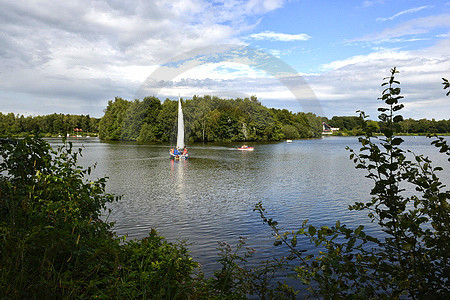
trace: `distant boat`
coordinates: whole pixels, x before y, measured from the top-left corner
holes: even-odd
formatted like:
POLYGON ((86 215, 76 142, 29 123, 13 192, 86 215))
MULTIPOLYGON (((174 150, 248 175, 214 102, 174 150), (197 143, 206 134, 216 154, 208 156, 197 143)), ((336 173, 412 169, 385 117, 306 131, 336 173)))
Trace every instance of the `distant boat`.
POLYGON ((180 160, 187 159, 188 157, 187 149, 186 149, 184 141, 184 121, 180 97, 179 96, 178 103, 178 118, 177 139, 177 143, 175 148, 170 149, 170 157, 175 160, 180 160))
POLYGON ((292 143, 294 141, 287 139, 289 140, 286 140, 287 143, 292 143))
POLYGON ((246 145, 244 145, 242 146, 237 148, 238 150, 249 151, 253 151, 254 149, 254 147, 250 147, 246 145))

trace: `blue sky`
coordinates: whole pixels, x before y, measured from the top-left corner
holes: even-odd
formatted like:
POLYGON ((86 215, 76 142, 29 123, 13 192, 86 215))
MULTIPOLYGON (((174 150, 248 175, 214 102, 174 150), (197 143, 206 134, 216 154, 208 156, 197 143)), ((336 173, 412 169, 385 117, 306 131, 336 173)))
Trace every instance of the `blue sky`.
POLYGON ((356 110, 364 110, 375 119, 381 91, 382 78, 389 74, 389 69, 395 66, 401 71, 398 77, 402 84, 405 108, 403 112, 404 117, 446 119, 450 116, 449 99, 442 90, 442 77, 450 78, 450 1, 375 0, 371 1, 240 0, 212 1, 199 0, 147 1, 101 0, 95 1, 12 1, 0 0, 0 112, 33 115, 57 113, 87 114, 101 118, 108 101, 117 96, 130 100, 154 94, 161 99, 209 94, 229 98, 256 95, 263 105, 295 111, 309 111, 328 117, 336 115, 356 115, 356 110))
POLYGON ((300 72, 308 73, 313 72, 321 72, 323 65, 338 60, 343 60, 356 55, 367 55, 384 47, 393 49, 412 50, 419 49, 433 45, 439 39, 438 35, 447 35, 449 30, 449 2, 437 2, 425 5, 429 1, 365 1, 291 1, 281 8, 268 13, 260 22, 259 31, 263 32, 291 34, 293 41, 276 41, 275 37, 259 40, 254 38, 246 39, 250 44, 279 54, 287 62, 300 72), (436 18, 445 15, 446 23, 427 27, 418 25, 407 26, 408 22, 412 23, 421 19, 436 18), (396 28, 404 26, 409 28, 396 32, 396 28), (307 35, 305 40, 300 36, 295 40, 296 35, 307 35))

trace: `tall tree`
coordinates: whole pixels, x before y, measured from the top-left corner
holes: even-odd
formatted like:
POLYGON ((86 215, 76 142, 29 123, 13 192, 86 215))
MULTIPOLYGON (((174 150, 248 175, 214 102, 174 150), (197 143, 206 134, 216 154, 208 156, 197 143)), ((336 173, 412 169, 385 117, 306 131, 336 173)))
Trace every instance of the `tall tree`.
POLYGON ((99 124, 99 134, 100 138, 104 139, 113 140, 118 140, 121 138, 122 124, 126 114, 127 110, 130 105, 130 102, 119 97, 116 97, 114 101, 109 101, 104 115, 101 120, 99 124))

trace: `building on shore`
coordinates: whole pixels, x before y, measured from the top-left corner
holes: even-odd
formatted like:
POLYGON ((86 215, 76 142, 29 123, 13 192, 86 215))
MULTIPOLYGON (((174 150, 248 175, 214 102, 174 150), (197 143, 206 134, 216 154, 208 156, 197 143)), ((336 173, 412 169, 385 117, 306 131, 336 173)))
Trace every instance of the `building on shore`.
POLYGON ((334 133, 335 132, 340 130, 340 128, 336 128, 332 127, 326 123, 324 122, 322 122, 323 131, 322 134, 325 135, 330 135, 334 133))

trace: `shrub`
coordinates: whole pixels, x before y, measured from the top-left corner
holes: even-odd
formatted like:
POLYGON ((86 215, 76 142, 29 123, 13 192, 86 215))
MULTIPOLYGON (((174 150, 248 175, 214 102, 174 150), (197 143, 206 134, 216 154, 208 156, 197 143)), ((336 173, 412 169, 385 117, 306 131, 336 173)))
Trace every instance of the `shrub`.
POLYGON ((167 243, 153 230, 147 238, 140 241, 123 242, 111 231, 113 224, 99 219, 107 204, 118 199, 118 197, 105 193, 106 178, 102 178, 92 181, 86 180, 92 168, 83 169, 77 165, 77 159, 82 150, 74 151, 70 142, 56 151, 51 150, 49 144, 38 138, 26 138, 22 140, 5 140, 0 149, 0 299, 47 298, 112 298, 155 297, 172 298, 178 295, 184 296, 191 291, 193 281, 191 275, 197 264, 190 259, 186 246, 182 243, 167 243))

